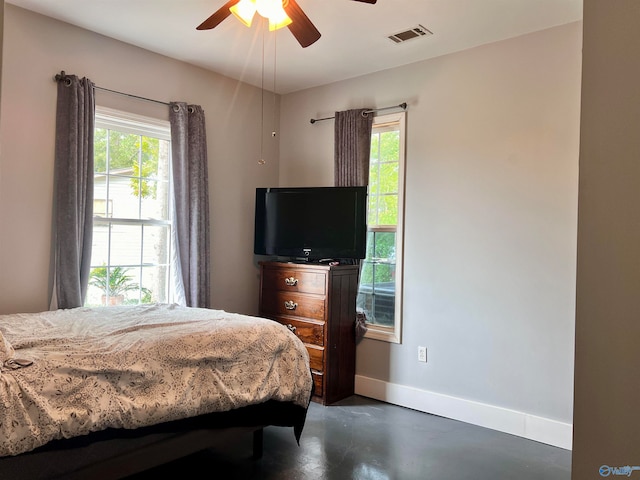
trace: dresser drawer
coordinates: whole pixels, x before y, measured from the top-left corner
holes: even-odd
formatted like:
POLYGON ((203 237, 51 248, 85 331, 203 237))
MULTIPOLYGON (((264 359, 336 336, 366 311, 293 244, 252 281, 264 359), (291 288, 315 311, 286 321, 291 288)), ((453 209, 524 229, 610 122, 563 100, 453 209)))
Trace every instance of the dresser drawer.
POLYGON ((299 320, 291 318, 276 317, 273 319, 286 326, 295 333, 300 340, 304 343, 319 346, 324 346, 324 322, 320 321, 303 320, 299 320))
POLYGON ((263 273, 263 285, 268 286, 268 288, 286 291, 316 294, 324 295, 326 292, 326 274, 323 272, 301 271, 294 268, 289 269, 285 268, 278 268, 272 269, 266 268, 263 273))
POLYGON ((310 362, 310 368, 317 371, 322 372, 324 371, 324 348, 311 345, 305 345, 309 354, 310 362))
POLYGON ((268 290, 262 292, 262 313, 268 315, 289 315, 302 317, 319 320, 325 320, 325 301, 324 297, 307 296, 291 292, 287 292, 268 290))

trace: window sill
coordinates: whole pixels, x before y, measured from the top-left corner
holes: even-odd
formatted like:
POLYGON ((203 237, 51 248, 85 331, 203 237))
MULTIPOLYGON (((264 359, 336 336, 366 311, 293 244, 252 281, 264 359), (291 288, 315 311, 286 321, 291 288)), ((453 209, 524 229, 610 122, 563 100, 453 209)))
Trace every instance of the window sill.
POLYGON ((364 338, 400 344, 400 333, 397 328, 383 327, 378 325, 372 324, 367 324, 367 330, 364 336, 364 338))

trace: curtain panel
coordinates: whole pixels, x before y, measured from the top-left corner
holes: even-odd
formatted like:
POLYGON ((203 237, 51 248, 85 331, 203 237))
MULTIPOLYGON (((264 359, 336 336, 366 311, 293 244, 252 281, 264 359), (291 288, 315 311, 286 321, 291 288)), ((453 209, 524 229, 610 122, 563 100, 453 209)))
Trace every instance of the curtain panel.
POLYGON ((55 145, 53 217, 53 246, 52 287, 50 307, 52 310, 79 307, 83 305, 87 290, 90 268, 92 238, 93 196, 93 147, 95 108, 94 85, 88 78, 79 79, 76 75, 67 75, 63 74, 56 75, 57 85, 56 134, 55 145))
POLYGON ((176 248, 184 291, 184 299, 187 306, 206 308, 210 307, 210 263, 208 166, 204 109, 197 105, 188 105, 183 102, 171 102, 169 112, 171 131, 173 180, 176 218, 176 248))
MULTIPOLYGON (((353 109, 335 113, 334 133, 335 137, 334 144, 334 164, 335 186, 367 186, 369 181, 369 170, 371 143, 371 137, 373 121, 373 114, 367 114, 368 109, 353 109)), ((366 312, 357 309, 355 323, 355 333, 357 342, 362 339, 367 330, 366 323, 366 312)))
POLYGON ((368 186, 369 174, 369 163, 373 114, 366 114, 371 109, 354 109, 335 113, 335 141, 334 148, 335 152, 334 159, 335 166, 334 171, 336 186, 368 186))

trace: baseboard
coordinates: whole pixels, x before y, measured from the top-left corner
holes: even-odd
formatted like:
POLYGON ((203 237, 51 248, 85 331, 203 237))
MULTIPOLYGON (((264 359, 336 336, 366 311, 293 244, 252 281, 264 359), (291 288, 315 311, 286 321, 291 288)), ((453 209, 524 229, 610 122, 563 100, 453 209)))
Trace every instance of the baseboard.
POLYGON ((492 429, 569 450, 572 448, 572 424, 562 422, 517 411, 465 399, 386 382, 377 379, 356 375, 355 384, 355 393, 359 395, 424 412, 492 429))

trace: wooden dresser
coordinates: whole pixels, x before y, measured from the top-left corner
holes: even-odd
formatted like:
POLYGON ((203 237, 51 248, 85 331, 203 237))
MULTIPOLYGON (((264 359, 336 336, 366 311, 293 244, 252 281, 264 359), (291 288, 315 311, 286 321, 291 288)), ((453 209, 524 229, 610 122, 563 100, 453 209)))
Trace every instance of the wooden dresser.
POLYGON ((260 315, 277 321, 285 325, 301 339, 308 350, 315 387, 314 401, 327 405, 338 401, 354 394, 355 364, 355 313, 358 282, 358 267, 353 265, 330 266, 326 265, 271 262, 260 262, 260 315))

